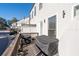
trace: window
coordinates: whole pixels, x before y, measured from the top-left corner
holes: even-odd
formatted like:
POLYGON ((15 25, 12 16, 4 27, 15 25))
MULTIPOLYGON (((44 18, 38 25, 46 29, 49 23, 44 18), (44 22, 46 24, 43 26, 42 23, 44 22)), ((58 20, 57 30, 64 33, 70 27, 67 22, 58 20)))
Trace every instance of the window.
POLYGON ((32 12, 32 19, 33 17, 33 10, 32 12))
POLYGON ((42 8, 42 3, 40 3, 39 6, 39 10, 43 9, 42 8))
POLYGON ((49 17, 48 20, 49 27, 47 28, 50 30, 55 30, 56 28, 56 16, 51 16, 53 17, 49 17))
POLYGON ((43 22, 41 20, 40 25, 40 35, 42 35, 43 29, 43 22))
POLYGON ((31 14, 29 17, 29 20, 31 20, 31 14))
POLYGON ((74 16, 79 15, 79 5, 78 5, 74 7, 74 16))
POLYGON ((36 16, 36 8, 35 6, 34 12, 34 16, 36 16))
POLYGON ((48 36, 53 37, 51 36, 56 36, 56 32, 55 34, 56 30, 56 14, 55 16, 49 17, 48 20, 48 36))

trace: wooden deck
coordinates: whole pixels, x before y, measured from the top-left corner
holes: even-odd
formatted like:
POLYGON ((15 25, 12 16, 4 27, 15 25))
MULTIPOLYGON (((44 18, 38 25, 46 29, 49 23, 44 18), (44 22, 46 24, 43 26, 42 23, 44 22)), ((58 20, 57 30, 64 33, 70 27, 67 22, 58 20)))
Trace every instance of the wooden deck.
POLYGON ((35 41, 34 41, 30 44, 29 45, 23 48, 23 50, 26 50, 27 51, 27 55, 26 56, 36 56, 37 54, 41 52, 36 46, 35 44, 35 41), (28 50, 28 51, 27 50, 28 50))
POLYGON ((32 43, 28 44, 29 45, 24 45, 23 47, 23 51, 22 54, 24 54, 19 56, 36 56, 41 52, 39 48, 35 45, 35 40, 33 40, 32 43))
MULTIPOLYGON (((19 56, 48 56, 44 54, 35 44, 35 40, 33 40, 32 43, 28 44, 29 45, 24 45, 23 47, 23 51, 22 54, 24 54, 19 56)), ((54 55, 52 56, 59 56, 58 53, 54 55)))

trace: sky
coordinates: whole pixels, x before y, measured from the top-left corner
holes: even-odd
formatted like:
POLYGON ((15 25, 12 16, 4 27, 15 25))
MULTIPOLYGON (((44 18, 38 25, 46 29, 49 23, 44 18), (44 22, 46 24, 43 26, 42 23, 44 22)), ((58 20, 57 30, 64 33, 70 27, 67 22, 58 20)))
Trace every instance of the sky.
POLYGON ((33 5, 33 3, 0 3, 0 17, 2 17, 6 19, 6 20, 10 20, 14 17, 15 17, 19 20, 23 19, 23 18, 28 16, 29 15, 29 11, 30 11, 33 5))

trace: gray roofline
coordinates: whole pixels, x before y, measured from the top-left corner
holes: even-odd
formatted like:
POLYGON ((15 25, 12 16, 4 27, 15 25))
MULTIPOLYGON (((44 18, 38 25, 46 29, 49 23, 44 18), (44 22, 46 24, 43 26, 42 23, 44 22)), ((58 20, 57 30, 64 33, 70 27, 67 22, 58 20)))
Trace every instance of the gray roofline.
POLYGON ((35 4, 34 2, 33 5, 29 12, 29 15, 27 16, 23 16, 25 17, 19 20, 21 20, 27 18, 29 18, 31 10, 32 10, 35 4))
POLYGON ((34 2, 33 5, 29 12, 29 16, 30 16, 30 12, 31 12, 35 4, 34 2))

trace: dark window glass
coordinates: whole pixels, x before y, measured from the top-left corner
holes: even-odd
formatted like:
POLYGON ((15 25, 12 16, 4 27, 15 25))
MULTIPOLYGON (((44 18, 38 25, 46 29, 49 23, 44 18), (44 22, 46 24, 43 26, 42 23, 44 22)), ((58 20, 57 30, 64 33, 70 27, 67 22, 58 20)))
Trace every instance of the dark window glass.
POLYGON ((33 10, 32 12, 32 19, 33 17, 33 10))
POLYGON ((31 20, 31 14, 29 17, 29 20, 31 20))
POLYGON ((48 18, 48 22, 49 26, 48 29, 51 30, 57 29, 56 28, 56 16, 51 16, 53 17, 48 18))
POLYGON ((35 6, 34 12, 34 16, 36 16, 36 8, 35 6))
POLYGON ((48 36, 53 37, 54 36, 55 38, 56 34, 55 31, 56 33, 56 14, 55 16, 49 17, 48 20, 48 36))
POLYGON ((39 10, 41 10, 43 6, 43 4, 41 2, 39 5, 39 10))
POLYGON ((78 5, 74 7, 74 16, 75 16, 79 14, 79 5, 78 5))

